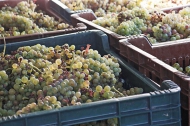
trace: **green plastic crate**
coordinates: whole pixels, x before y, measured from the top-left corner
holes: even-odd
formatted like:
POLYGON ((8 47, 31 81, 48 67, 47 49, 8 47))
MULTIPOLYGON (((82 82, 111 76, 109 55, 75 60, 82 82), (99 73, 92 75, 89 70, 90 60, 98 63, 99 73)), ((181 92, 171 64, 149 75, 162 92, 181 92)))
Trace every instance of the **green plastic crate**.
MULTIPOLYGON (((62 45, 66 43, 70 44, 74 44, 78 50, 82 46, 91 45, 91 48, 98 50, 101 55, 108 54, 108 53, 118 58, 118 60, 122 69, 122 75, 127 83, 123 86, 126 87, 130 85, 143 88, 144 92, 143 94, 125 97, 106 100, 83 104, 78 106, 71 106, 65 107, 58 109, 36 112, 22 115, 18 116, 5 117, 0 119, 0 126, 43 126, 47 125, 48 126, 52 125, 65 126, 100 120, 111 118, 119 118, 119 126, 163 126, 181 126, 180 101, 180 89, 176 84, 171 81, 167 80, 165 81, 159 86, 133 68, 110 49, 107 35, 101 31, 97 30, 90 30, 87 31, 69 34, 57 36, 34 40, 12 43, 6 45, 6 53, 10 53, 10 51, 15 50, 19 47, 24 46, 31 46, 39 43, 47 46, 51 46, 62 45)), ((3 45, 0 45, 0 53, 3 49, 3 45)))

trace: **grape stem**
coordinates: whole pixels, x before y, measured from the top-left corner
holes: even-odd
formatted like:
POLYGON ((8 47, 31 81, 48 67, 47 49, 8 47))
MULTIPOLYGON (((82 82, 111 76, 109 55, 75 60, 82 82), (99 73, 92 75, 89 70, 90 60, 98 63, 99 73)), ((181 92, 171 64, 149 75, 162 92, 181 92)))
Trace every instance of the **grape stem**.
POLYGON ((41 69, 39 69, 35 66, 29 63, 28 63, 31 67, 36 69, 38 72, 42 74, 43 73, 39 70, 41 69))
POLYGON ((72 60, 70 66, 70 72, 72 72, 72 68, 74 61, 75 54, 73 50, 72 54, 73 54, 72 60))
POLYGON ((12 68, 9 68, 4 71, 12 70, 12 68))
POLYGON ((32 68, 31 67, 31 72, 29 72, 31 75, 32 71, 37 72, 32 68))
POLYGON ((36 70, 32 68, 30 74, 33 70, 33 72, 36 72, 36 70))
POLYGON ((23 97, 22 100, 28 100, 30 98, 26 97, 23 97))
POLYGON ((117 90, 113 85, 111 89, 118 93, 120 96, 125 97, 122 93, 117 90))

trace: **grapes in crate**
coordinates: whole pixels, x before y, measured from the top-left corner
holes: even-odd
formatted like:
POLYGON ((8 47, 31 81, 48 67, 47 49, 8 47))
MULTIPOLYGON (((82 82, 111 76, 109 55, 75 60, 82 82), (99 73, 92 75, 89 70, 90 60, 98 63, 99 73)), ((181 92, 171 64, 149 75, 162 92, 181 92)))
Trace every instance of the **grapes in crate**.
POLYGON ((65 44, 61 46, 57 45, 56 47, 47 47, 43 45, 38 44, 33 46, 26 46, 20 47, 9 54, 5 54, 5 47, 0 57, 0 64, 1 62, 0 70, 0 117, 10 116, 16 114, 24 114, 38 111, 55 109, 67 106, 80 105, 86 103, 109 99, 134 95, 143 93, 143 89, 138 87, 131 87, 126 89, 122 86, 126 83, 121 77, 121 69, 117 59, 109 54, 107 55, 101 56, 98 51, 90 48, 90 44, 86 46, 86 49, 82 48, 79 50, 75 50, 75 45, 71 45, 65 44))
POLYGON ((112 31, 120 35, 124 36, 137 35, 142 34, 146 35, 149 39, 151 43, 165 42, 169 41, 173 41, 190 37, 190 7, 184 8, 177 13, 176 12, 166 13, 162 11, 158 10, 149 10, 145 8, 135 7, 132 9, 128 9, 125 11, 118 13, 112 13, 108 14, 101 18, 96 18, 98 19, 91 21, 94 23, 112 31))
POLYGON ((88 9, 92 9, 94 12, 96 16, 101 17, 109 13, 113 12, 117 13, 123 11, 127 9, 131 9, 137 6, 140 6, 140 2, 143 0, 59 0, 64 4, 70 9, 74 11, 88 9))
POLYGON ((128 9, 132 9, 136 7, 144 8, 149 9, 154 9, 154 8, 158 9, 171 7, 175 7, 177 6, 190 4, 190 1, 188 0, 159 0, 155 1, 149 0, 59 0, 64 4, 70 9, 74 11, 88 9, 92 9, 97 17, 101 17, 106 15, 106 14, 114 12, 114 13, 118 13, 124 11, 128 9))
POLYGON ((69 24, 58 21, 55 18, 48 15, 44 12, 35 8, 37 8, 37 4, 36 4, 32 1, 20 1, 15 7, 11 7, 7 5, 1 8, 0 13, 0 37, 18 36, 21 35, 38 33, 42 33, 50 31, 59 30, 60 30, 72 27, 69 24))
POLYGON ((184 69, 182 65, 181 67, 179 63, 174 63, 172 66, 179 71, 184 73, 189 76, 190 74, 190 65, 186 66, 184 66, 184 69))

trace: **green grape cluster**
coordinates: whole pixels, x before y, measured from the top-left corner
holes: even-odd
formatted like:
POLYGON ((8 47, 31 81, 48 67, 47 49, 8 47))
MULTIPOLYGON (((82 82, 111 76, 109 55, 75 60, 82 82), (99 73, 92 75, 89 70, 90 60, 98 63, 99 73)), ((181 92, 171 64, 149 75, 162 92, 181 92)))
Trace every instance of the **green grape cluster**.
POLYGON ((117 14, 115 13, 110 13, 112 14, 108 14, 104 17, 106 18, 100 18, 97 20, 93 20, 92 22, 99 25, 108 29, 113 29, 114 30, 118 27, 119 23, 119 22, 116 18, 117 14))
POLYGON ((151 35, 147 33, 146 35, 150 42, 150 43, 154 44, 158 43, 156 39, 153 37, 151 37, 151 35))
POLYGON ((81 124, 73 125, 76 126, 119 126, 118 121, 118 119, 116 118, 109 118, 111 119, 101 120, 95 121, 81 124))
POLYGON ((165 15, 162 19, 162 22, 166 24, 169 24, 171 28, 175 28, 179 22, 182 22, 183 18, 180 14, 177 14, 174 12, 170 13, 169 13, 165 15))
POLYGON ((140 13, 144 11, 144 8, 149 9, 158 9, 163 8, 174 7, 180 5, 185 5, 190 3, 190 1, 188 0, 161 0, 157 1, 147 0, 103 0, 105 1, 99 0, 59 0, 65 5, 72 10, 76 11, 77 10, 92 9, 94 12, 96 16, 101 17, 112 12, 117 13, 124 11, 134 9, 132 8, 140 7, 142 11, 137 10, 137 12, 135 13, 134 13, 136 16, 140 14, 138 12, 140 12, 140 13))
POLYGON ((120 35, 126 36, 133 35, 142 34, 146 35, 149 39, 152 44, 160 42, 173 41, 190 37, 190 27, 189 22, 190 24, 189 10, 190 12, 189 7, 181 9, 178 14, 177 12, 166 13, 158 9, 148 10, 144 8, 136 7, 135 8, 117 13, 110 13, 106 15, 100 19, 93 20, 92 22, 96 24, 106 28, 120 35), (112 15, 114 16, 109 16, 112 15))
POLYGON ((140 2, 141 6, 142 6, 148 9, 156 8, 157 9, 163 8, 174 7, 178 6, 185 5, 189 4, 190 2, 189 0, 160 0, 156 1, 148 0, 142 0, 141 4, 140 2))
POLYGON ((143 31, 147 29, 146 23, 145 19, 149 18, 149 13, 146 9, 142 9, 139 7, 134 7, 134 8, 130 10, 128 9, 117 14, 118 13, 113 13, 105 15, 101 20, 97 20, 91 21, 94 23, 100 25, 104 27, 121 35, 132 35, 141 34, 142 32, 143 31), (107 23, 104 23, 105 21, 110 23, 108 24, 112 26, 110 27, 103 25, 107 23), (112 16, 108 18, 108 15, 110 15, 112 16))
POLYGON ((28 18, 21 16, 15 16, 15 14, 13 13, 0 13, 0 15, 2 18, 1 20, 0 18, 1 30, 1 36, 4 35, 7 37, 10 36, 17 36, 21 35, 30 34, 37 32, 44 32, 45 30, 41 28, 40 28, 36 25, 33 23, 33 21, 28 18), (8 29, 10 30, 5 30, 8 29), (33 30, 34 29, 36 30, 33 30))
POLYGON ((136 18, 141 18, 139 19, 143 20, 147 19, 150 15, 149 16, 149 11, 147 9, 138 7, 136 7, 130 10, 131 9, 128 9, 126 10, 118 13, 117 17, 120 22, 126 21, 129 20, 136 18))
POLYGON ((133 32, 136 26, 135 26, 134 22, 133 22, 129 20, 130 21, 123 22, 117 27, 116 32, 117 33, 121 35, 127 35, 125 36, 133 34, 133 32))
POLYGON ((110 99, 114 97, 114 93, 115 92, 111 91, 111 87, 109 86, 108 85, 103 88, 101 85, 97 85, 95 90, 94 93, 94 97, 93 95, 94 99, 95 100, 106 99, 110 99))
POLYGON ((54 96, 47 96, 42 99, 38 99, 37 103, 33 102, 29 104, 28 104, 20 110, 19 109, 16 113, 17 115, 29 113, 39 111, 45 110, 49 110, 59 108, 61 107, 61 102, 56 100, 58 99, 54 96))
POLYGON ((134 17, 138 17, 142 19, 147 19, 149 16, 149 11, 147 9, 139 7, 136 7, 130 10, 133 10, 131 12, 134 17))
POLYGON ((180 9, 179 14, 183 17, 190 17, 190 8, 185 8, 181 10, 180 9))
POLYGON ((121 69, 117 59, 109 54, 107 55, 101 56, 97 50, 90 49, 91 45, 87 44, 86 49, 76 50, 74 45, 70 45, 66 44, 62 45, 58 45, 54 47, 48 47, 44 45, 37 44, 32 46, 23 46, 14 51, 9 54, 4 55, 4 52, 0 57, 1 61, 0 74, 0 117, 10 116, 16 114, 24 114, 38 111, 49 110, 67 106, 79 105, 85 103, 93 102, 101 100, 129 96, 124 94, 128 89, 121 88, 124 84, 121 80, 121 69), (118 83, 121 87, 120 88, 117 87, 118 83))
POLYGON ((141 34, 142 33, 141 29, 144 27, 144 23, 142 19, 140 19, 137 17, 136 17, 131 20, 129 20, 125 22, 123 22, 117 27, 116 32, 117 33, 121 35, 126 35, 126 36, 130 35, 134 35, 141 34))
POLYGON ((120 82, 119 81, 115 87, 119 92, 117 92, 115 93, 115 97, 120 97, 121 94, 120 93, 121 91, 122 95, 127 96, 135 95, 140 94, 144 93, 143 92, 143 89, 138 87, 132 87, 126 90, 127 89, 123 88, 123 84, 120 82))
POLYGON ((116 13, 121 12, 125 10, 134 8, 141 5, 140 4, 141 0, 103 0, 105 1, 99 0, 68 0, 59 0, 65 5, 72 10, 76 11, 77 10, 92 9, 94 12, 96 16, 101 17, 112 12, 116 13))
MULTIPOLYGON (((184 72, 183 68, 178 64, 180 63, 174 63, 173 66, 175 68, 179 71, 182 72, 184 72)), ((187 70, 186 71, 187 73, 187 70)))
POLYGON ((105 12, 106 13, 104 9, 100 8, 98 8, 95 13, 95 14, 97 17, 101 17, 105 16, 105 12))
POLYGON ((179 63, 174 63, 173 66, 175 68, 179 71, 184 73, 188 75, 190 75, 190 65, 184 67, 186 68, 184 70, 183 67, 181 67, 179 63))
POLYGON ((133 88, 128 89, 130 90, 124 91, 123 90, 123 94, 130 96, 131 95, 135 95, 140 94, 144 91, 143 90, 142 88, 135 87, 133 88))
POLYGON ((59 30, 71 27, 71 26, 66 23, 62 23, 58 21, 56 21, 54 17, 51 17, 43 12, 39 10, 36 10, 37 5, 32 1, 20 1, 15 7, 5 6, 1 8, 0 13, 0 37, 18 36, 21 35, 37 33, 43 33, 49 31, 59 30))
POLYGON ((128 11, 123 11, 119 13, 118 14, 116 20, 117 18, 119 22, 122 22, 133 19, 134 17, 133 13, 132 15, 132 10, 126 10, 128 11))
MULTIPOLYGON (((184 18, 184 16, 183 18, 180 14, 176 14, 175 12, 171 12, 173 13, 167 14, 167 15, 163 17, 162 21, 163 23, 167 23, 172 29, 172 34, 170 39, 172 40, 176 40, 186 38, 190 35, 189 22, 189 17, 184 18)), ((186 11, 186 7, 185 9, 182 9, 182 11, 186 11)))
POLYGON ((141 4, 142 0, 127 0, 125 1, 124 2, 124 3, 128 2, 128 4, 126 4, 128 9, 132 9, 136 7, 141 7, 140 2, 141 4))
POLYGON ((154 35, 157 40, 162 42, 170 40, 170 38, 172 34, 171 27, 167 24, 158 24, 152 28, 154 35))
POLYGON ((186 66, 185 69, 185 73, 189 75, 190 75, 190 66, 186 66))

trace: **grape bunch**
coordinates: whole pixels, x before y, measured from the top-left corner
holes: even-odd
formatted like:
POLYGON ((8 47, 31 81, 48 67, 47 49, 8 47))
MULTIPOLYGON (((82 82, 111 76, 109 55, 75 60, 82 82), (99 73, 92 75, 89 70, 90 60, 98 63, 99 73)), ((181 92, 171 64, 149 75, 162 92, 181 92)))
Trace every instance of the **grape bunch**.
POLYGON ((121 69, 117 59, 109 54, 101 56, 98 51, 90 48, 91 45, 87 44, 86 48, 82 47, 80 50, 76 50, 74 45, 70 45, 66 44, 62 45, 58 45, 54 47, 48 47, 44 45, 37 44, 32 46, 24 46, 20 47, 9 54, 5 54, 6 45, 0 56, 0 64, 1 62, 0 71, 0 117, 4 117, 9 116, 16 114, 23 114, 40 111, 60 108, 65 106, 69 106, 78 105, 86 103, 109 99, 127 96, 144 93, 142 88, 133 87, 133 89, 128 89, 122 88, 126 81, 122 81, 121 73, 121 69))
POLYGON ((114 29, 118 27, 119 23, 117 19, 116 18, 117 14, 115 13, 111 13, 113 14, 108 14, 104 17, 106 18, 100 18, 96 20, 93 20, 94 23, 99 25, 108 29, 112 29, 110 28, 114 29))
POLYGON ((158 24, 152 28, 153 32, 155 37, 158 41, 163 42, 170 40, 170 38, 172 34, 171 27, 167 24, 158 24))
POLYGON ((107 14, 114 12, 114 13, 118 13, 128 9, 131 9, 140 6, 140 2, 143 0, 103 0, 105 1, 99 0, 59 0, 65 5, 72 10, 76 11, 77 10, 92 9, 94 12, 96 16, 101 17, 106 15, 107 14))
MULTIPOLYGON (((184 72, 183 68, 178 64, 180 63, 174 63, 173 66, 174 68, 181 72, 184 72)), ((187 68, 187 70, 185 69, 186 72, 189 72, 187 68)))
POLYGON ((117 27, 116 32, 117 33, 121 35, 127 35, 125 36, 129 35, 133 35, 136 27, 135 23, 129 20, 130 21, 123 22, 117 27))
POLYGON ((18 36, 21 35, 38 33, 42 33, 50 31, 59 30, 60 30, 72 27, 69 24, 60 22, 55 20, 55 18, 48 15, 44 12, 40 10, 36 10, 37 6, 33 1, 20 1, 15 7, 5 6, 1 8, 0 13, 0 37, 18 36))
POLYGON ((188 75, 190 75, 190 65, 188 66, 186 66, 185 69, 185 73, 188 75))
POLYGON ((133 35, 142 34, 146 35, 149 39, 151 43, 165 42, 169 41, 173 41, 186 38, 190 38, 190 27, 189 22, 190 24, 190 18, 189 13, 190 15, 190 9, 189 7, 181 9, 178 13, 174 12, 174 11, 170 13, 166 13, 160 10, 155 9, 151 10, 146 10, 148 9, 138 7, 134 7, 134 8, 130 10, 128 9, 119 13, 114 13, 108 14, 100 19, 93 20, 92 22, 108 29, 120 35, 126 36, 133 35), (112 15, 114 16, 109 16, 112 15))
POLYGON ((180 9, 179 14, 183 17, 190 17, 190 8, 185 8, 181 10, 180 9))
POLYGON ((145 8, 136 7, 130 10, 131 9, 128 9, 126 10, 118 13, 117 18, 120 22, 121 22, 133 19, 137 17, 144 20, 145 18, 146 20, 149 16, 149 14, 148 10, 144 9, 145 8))
POLYGON ((155 8, 158 9, 172 7, 176 7, 177 6, 190 4, 190 0, 160 0, 156 1, 148 0, 141 0, 143 1, 139 4, 143 7, 149 9, 155 8))
POLYGON ((184 73, 189 76, 190 74, 190 65, 184 67, 186 68, 184 70, 183 67, 181 67, 179 63, 174 63, 172 66, 179 71, 184 73))
MULTIPOLYGON (((165 23, 169 24, 172 29, 172 34, 171 39, 174 40, 179 39, 188 38, 188 37, 190 34, 189 29, 190 31, 189 26, 190 28, 189 23, 189 17, 185 17, 179 13, 177 14, 174 12, 171 13, 164 16, 162 22, 165 23)), ((183 11, 188 12, 187 9, 188 8, 185 8, 180 11, 183 11)))
POLYGON ((115 86, 118 91, 119 91, 116 95, 117 96, 121 95, 120 94, 119 92, 120 92, 125 96, 130 96, 134 95, 141 94, 143 93, 143 89, 138 87, 132 87, 127 90, 123 88, 122 83, 120 82, 116 85, 118 86, 115 86))
POLYGON ((157 1, 147 0, 103 0, 105 1, 99 0, 59 0, 64 4, 70 9, 74 11, 78 10, 91 9, 93 10, 96 16, 101 17, 105 16, 107 14, 114 12, 114 13, 118 13, 123 11, 130 10, 134 8, 139 7, 142 9, 146 8, 147 9, 159 9, 163 8, 174 7, 176 6, 190 4, 190 1, 188 0, 161 0, 157 1))

